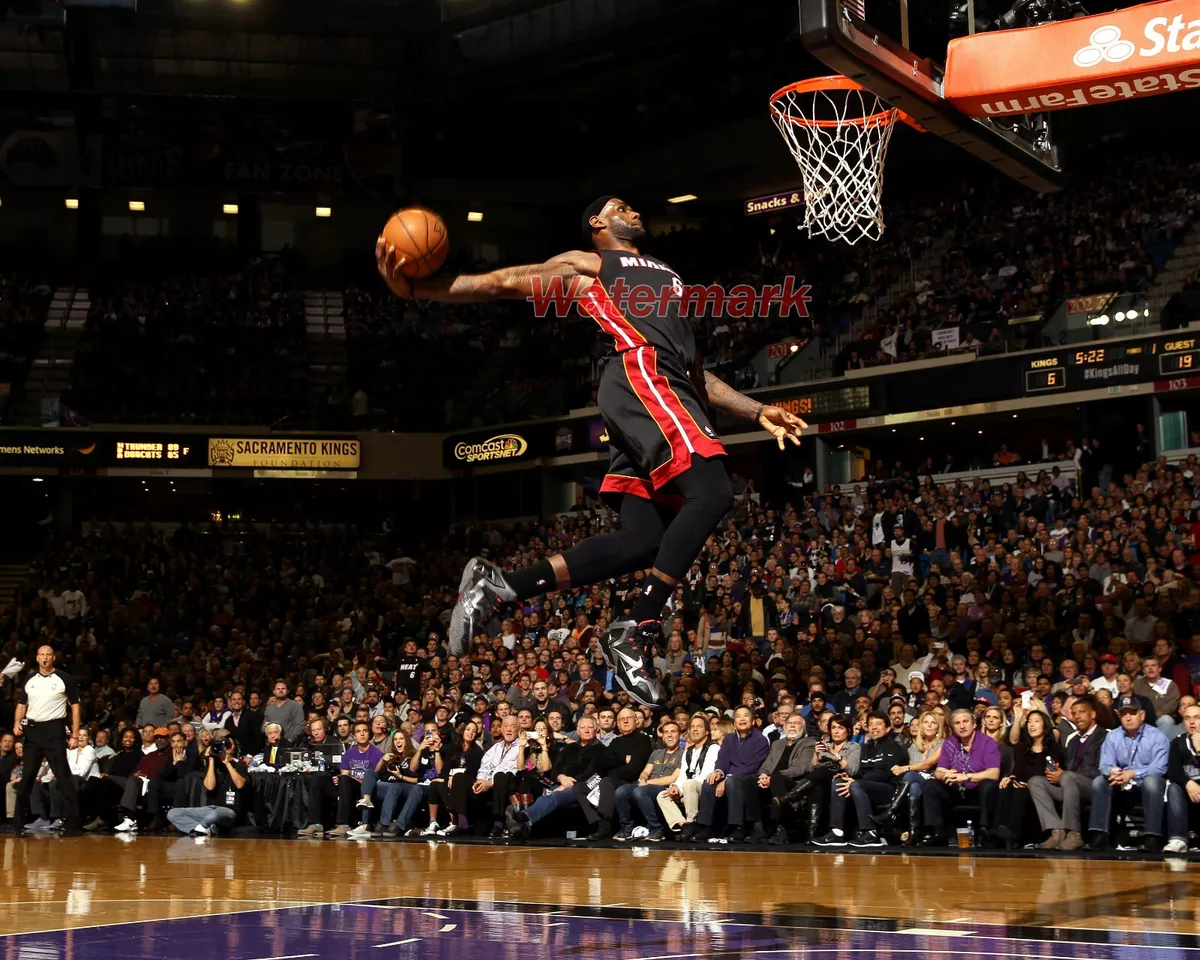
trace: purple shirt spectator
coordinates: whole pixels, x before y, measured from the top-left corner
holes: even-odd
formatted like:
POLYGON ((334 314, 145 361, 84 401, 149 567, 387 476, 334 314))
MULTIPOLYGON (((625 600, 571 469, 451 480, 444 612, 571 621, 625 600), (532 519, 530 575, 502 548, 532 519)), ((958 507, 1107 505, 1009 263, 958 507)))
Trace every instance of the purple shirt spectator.
MULTIPOLYGON (((961 773, 978 773, 991 769, 999 769, 1001 765, 1001 755, 999 747, 993 739, 982 732, 978 731, 973 736, 969 750, 965 750, 961 741, 952 734, 946 738, 940 754, 938 767, 961 773)), ((959 784, 967 789, 974 789, 979 785, 974 782, 959 784)))
POLYGON ((756 776, 769 750, 769 742, 759 729, 752 727, 744 739, 735 732, 729 734, 722 740, 715 766, 727 776, 756 776))
POLYGON ((373 744, 369 744, 366 751, 361 751, 356 743, 346 750, 341 761, 341 772, 361 781, 368 771, 374 770, 378 763, 383 757, 383 753, 373 744))

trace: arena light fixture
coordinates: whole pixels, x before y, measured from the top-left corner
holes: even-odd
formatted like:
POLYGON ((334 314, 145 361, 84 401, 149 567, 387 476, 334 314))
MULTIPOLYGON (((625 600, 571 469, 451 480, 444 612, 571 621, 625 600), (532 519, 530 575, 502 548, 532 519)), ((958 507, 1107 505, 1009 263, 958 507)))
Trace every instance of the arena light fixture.
POLYGON ((793 342, 789 347, 789 351, 794 354, 798 352, 800 348, 799 344, 793 342))
POLYGON ((67 209, 74 210, 79 208, 79 200, 76 198, 66 198, 64 202, 67 209))
POLYGON ((1114 319, 1118 322, 1122 322, 1126 319, 1126 315, 1124 311, 1117 311, 1114 315, 1114 319))
POLYGON ((1143 313, 1143 317, 1148 318, 1150 315, 1150 310, 1148 306, 1144 309, 1143 313))
POLYGON ((467 215, 468 222, 473 222, 477 223, 483 221, 483 213, 479 211, 470 211, 467 215))
POLYGON ((1093 317, 1088 320, 1088 325, 1099 326, 1104 326, 1108 324, 1110 319, 1105 313, 1097 316, 1093 317))
POLYGON ((667 203, 677 204, 692 201, 697 199, 697 196, 693 194, 684 194, 672 198, 668 198, 667 203))
POLYGON ((129 210, 132 212, 145 212, 145 201, 131 200, 128 204, 129 210))
POLYGON ((234 203, 224 203, 222 206, 222 213, 228 215, 237 215, 239 212, 238 204, 234 203))
POLYGON ((327 206, 316 206, 315 213, 316 217, 321 218, 330 218, 332 215, 332 208, 327 206))
POLYGON ((39 483, 43 482, 43 478, 39 477, 34 477, 33 479, 32 477, 34 483, 39 483))

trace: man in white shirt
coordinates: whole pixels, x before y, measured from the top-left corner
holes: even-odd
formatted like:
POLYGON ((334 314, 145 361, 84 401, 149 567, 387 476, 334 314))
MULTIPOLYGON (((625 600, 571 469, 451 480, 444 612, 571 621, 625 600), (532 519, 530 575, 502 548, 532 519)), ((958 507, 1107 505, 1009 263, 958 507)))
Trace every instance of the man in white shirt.
POLYGON ((85 596, 73 583, 68 590, 64 591, 61 597, 63 613, 69 621, 85 616, 88 608, 85 596))
POLYGON ((688 741, 683 753, 676 779, 657 795, 656 801, 669 829, 678 832, 685 822, 694 823, 698 814, 701 791, 705 781, 715 768, 719 747, 708 738, 707 725, 702 718, 693 718, 689 723, 688 741))
POLYGON ((887 555, 891 560, 892 564, 891 584, 897 596, 901 595, 908 583, 909 578, 914 575, 915 543, 906 536, 902 524, 896 523, 894 527, 894 536, 888 546, 887 555))
POLYGON ((482 758, 476 780, 472 787, 473 794, 482 794, 491 791, 493 821, 492 838, 502 837, 505 830, 505 812, 516 776, 519 745, 517 741, 519 728, 517 718, 511 715, 504 718, 501 727, 501 739, 492 745, 482 758))

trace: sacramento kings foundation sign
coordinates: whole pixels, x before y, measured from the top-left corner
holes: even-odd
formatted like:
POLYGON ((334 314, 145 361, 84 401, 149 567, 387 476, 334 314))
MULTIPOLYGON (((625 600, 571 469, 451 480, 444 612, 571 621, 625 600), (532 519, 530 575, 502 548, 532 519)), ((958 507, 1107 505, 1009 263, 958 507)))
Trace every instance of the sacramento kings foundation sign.
POLYGON ((330 470, 357 470, 361 461, 361 446, 359 440, 346 438, 272 438, 210 438, 208 444, 208 463, 210 467, 247 468, 285 470, 325 469, 330 470))

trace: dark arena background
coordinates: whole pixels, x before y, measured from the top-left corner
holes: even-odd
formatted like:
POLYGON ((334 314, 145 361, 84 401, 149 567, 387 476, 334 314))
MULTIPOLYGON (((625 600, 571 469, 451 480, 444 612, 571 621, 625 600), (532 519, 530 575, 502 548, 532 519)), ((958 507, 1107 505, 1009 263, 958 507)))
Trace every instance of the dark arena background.
POLYGON ((837 956, 1169 960, 1200 955, 1200 705, 1200 98, 1200 4, 1194 1, 948 0, 20 0, 0 4, 0 870, 0 950, 13 960, 388 958, 652 960, 837 956), (611 449, 633 450, 626 417, 641 417, 670 450, 655 474, 621 474, 616 492, 665 525, 692 508, 695 471, 723 462, 733 491, 718 522, 666 533, 704 543, 658 619, 639 615, 664 571, 617 552, 623 575, 581 583, 547 560, 594 536, 633 537, 606 477, 611 449), (502 272, 504 296, 438 298, 451 282, 580 250, 570 263, 610 263, 632 223, 640 234, 626 267, 710 292, 684 319, 696 343, 675 377, 652 323, 604 296, 607 273, 558 311, 502 272), (449 237, 445 264, 411 291, 380 232, 406 208, 449 237), (635 406, 617 416, 601 386, 622 371, 635 406), (628 662, 662 688, 649 705, 627 691, 628 662), (644 658, 629 660, 615 638, 636 628, 644 658))

